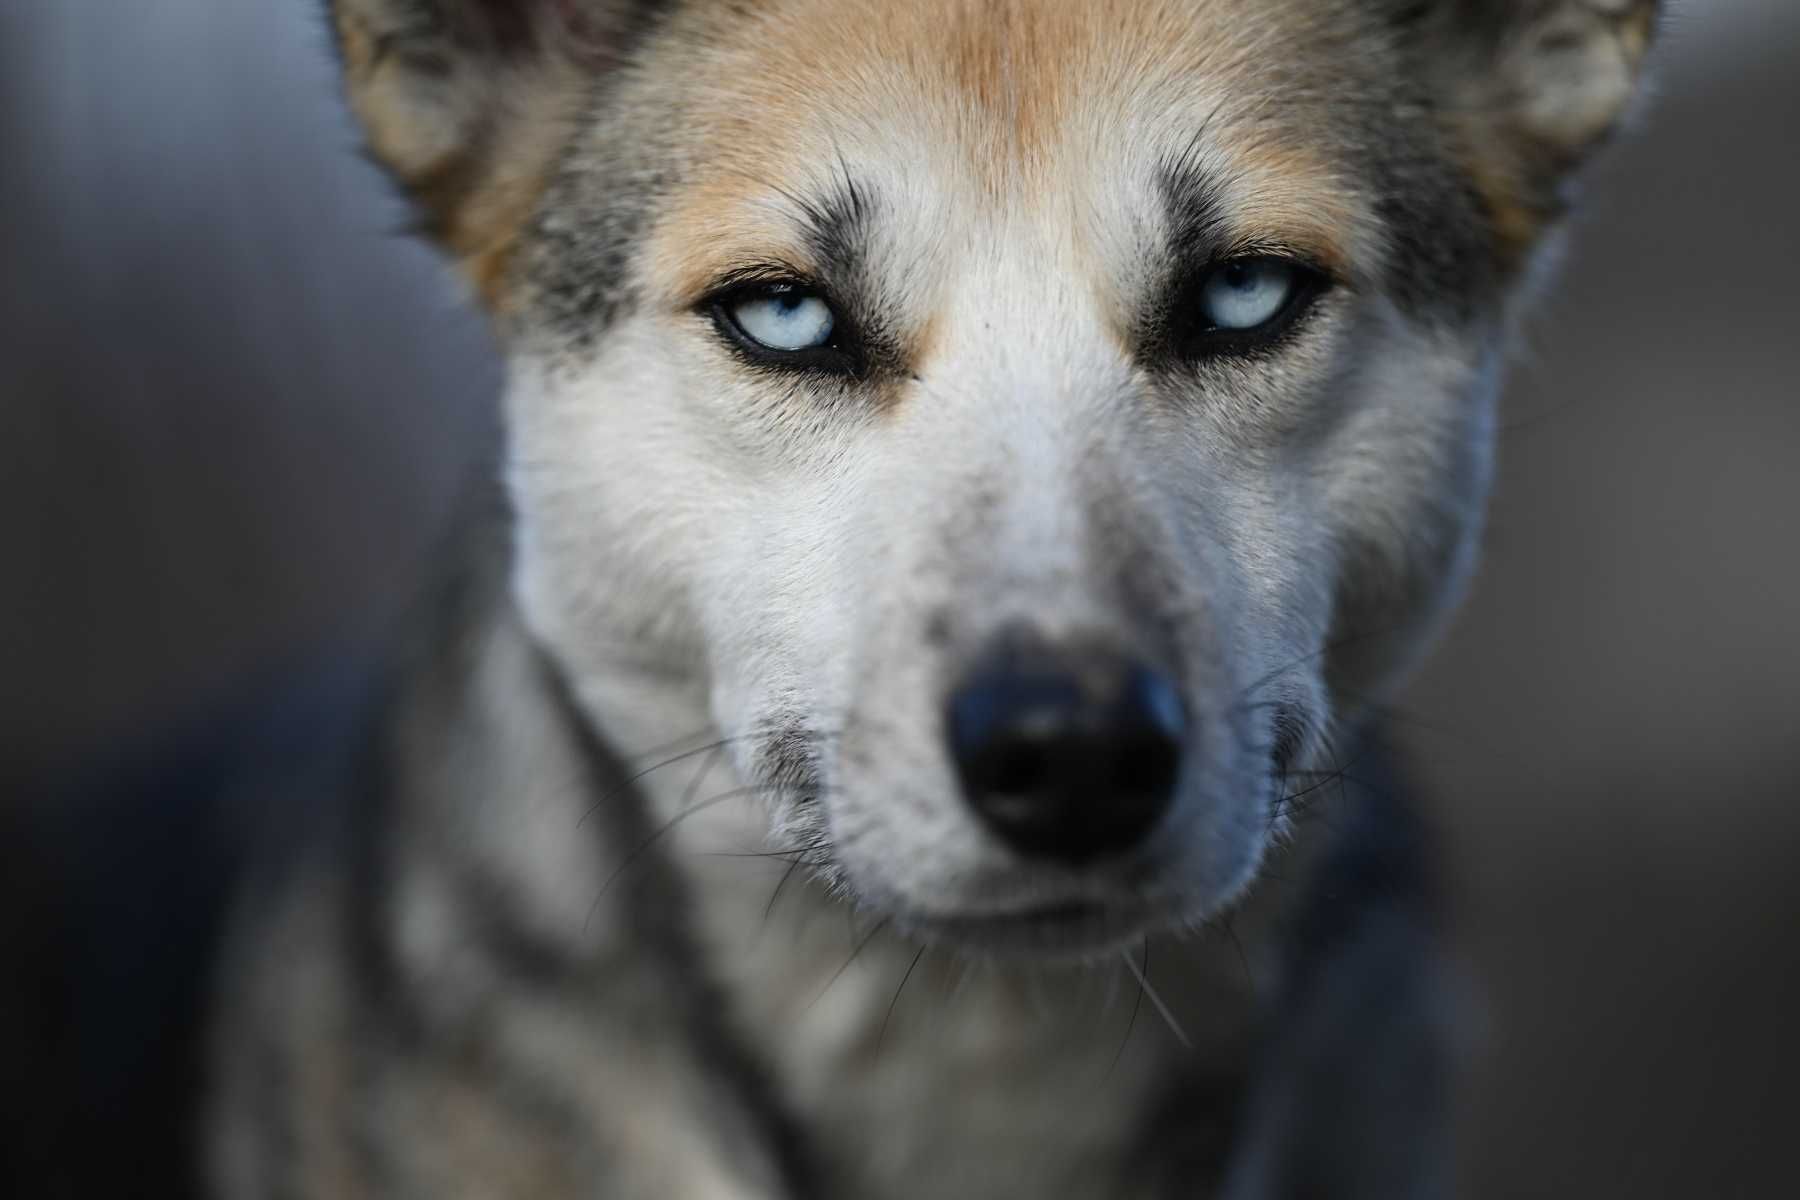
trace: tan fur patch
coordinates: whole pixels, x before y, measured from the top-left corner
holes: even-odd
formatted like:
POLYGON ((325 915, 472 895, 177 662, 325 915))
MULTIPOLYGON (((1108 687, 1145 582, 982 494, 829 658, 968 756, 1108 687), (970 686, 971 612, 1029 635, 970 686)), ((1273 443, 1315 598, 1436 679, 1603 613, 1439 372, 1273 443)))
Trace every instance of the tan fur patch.
POLYGON ((521 232, 540 200, 557 153, 567 141, 571 105, 581 94, 581 70, 573 60, 561 55, 541 55, 520 64, 464 63, 449 54, 428 68, 405 59, 403 50, 387 44, 356 6, 344 4, 334 10, 350 100, 367 133, 369 145, 420 206, 430 231, 453 253, 477 294, 496 312, 507 308, 506 279, 521 232))
POLYGON ((571 83, 570 87, 525 94, 534 101, 504 125, 505 135, 488 139, 487 160, 474 168, 480 177, 464 203, 452 209, 442 233, 474 289, 493 311, 504 314, 509 308, 510 269, 524 230, 539 206, 555 166, 556 156, 566 143, 571 126, 573 99, 580 91, 571 83))
POLYGON ((1542 190, 1527 182, 1526 173, 1515 161, 1499 155, 1474 153, 1467 156, 1466 169, 1487 217, 1497 261, 1509 272, 1523 264, 1559 210, 1546 204, 1542 190))
POLYGON ((1513 32, 1494 77, 1475 76, 1475 93, 1464 90, 1456 135, 1463 148, 1464 166, 1486 209, 1503 265, 1519 266, 1564 207, 1559 184, 1613 133, 1631 100, 1654 30, 1658 0, 1568 0, 1513 32))
MULTIPOLYGON (((1261 103, 1279 90, 1278 66, 1286 57, 1259 5, 1243 0, 1198 4, 1156 0, 1119 4, 947 1, 895 4, 874 0, 787 0, 749 16, 708 11, 697 41, 711 48, 694 70, 687 124, 696 179, 655 231, 650 276, 671 307, 688 306, 719 275, 741 261, 775 259, 809 270, 785 196, 826 185, 845 164, 903 182, 926 172, 966 229, 1051 215, 1059 237, 1091 225, 1080 210, 1110 188, 1149 204, 1148 173, 1201 133, 1234 203, 1228 206, 1233 236, 1249 244, 1281 244, 1308 251, 1339 270, 1370 248, 1375 228, 1364 204, 1317 150, 1306 147, 1302 109, 1261 103)), ((1303 41, 1322 33, 1306 16, 1284 22, 1278 37, 1303 41)), ((1095 273, 1117 271, 1118 263, 1077 245, 1095 273)))

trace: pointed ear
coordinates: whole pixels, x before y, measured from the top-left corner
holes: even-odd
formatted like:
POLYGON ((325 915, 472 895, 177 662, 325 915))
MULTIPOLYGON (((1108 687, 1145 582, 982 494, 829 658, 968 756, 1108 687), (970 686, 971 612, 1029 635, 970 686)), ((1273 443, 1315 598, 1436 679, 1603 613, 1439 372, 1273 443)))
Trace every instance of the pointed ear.
POLYGON ((624 56, 658 6, 647 0, 329 0, 351 107, 364 126, 372 155, 400 182, 419 208, 425 230, 449 248, 490 303, 498 303, 499 288, 517 231, 534 207, 592 78, 624 56))
POLYGON ((1569 178, 1618 127, 1638 89, 1639 75, 1655 32, 1661 0, 1402 0, 1402 23, 1436 75, 1466 165, 1506 247, 1521 255, 1565 208, 1569 178))

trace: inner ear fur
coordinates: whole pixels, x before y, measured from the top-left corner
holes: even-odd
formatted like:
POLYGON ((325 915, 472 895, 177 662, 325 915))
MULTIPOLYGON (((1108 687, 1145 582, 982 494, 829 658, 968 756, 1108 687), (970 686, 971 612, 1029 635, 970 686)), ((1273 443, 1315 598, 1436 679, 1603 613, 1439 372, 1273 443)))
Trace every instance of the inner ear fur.
POLYGON ((1571 178, 1620 125, 1634 98, 1659 17, 1660 0, 1410 0, 1403 17, 1438 84, 1453 141, 1491 218, 1504 255, 1522 256, 1567 205, 1571 178))
POLYGON ((364 128, 370 153, 396 178, 418 208, 423 228, 457 258, 479 293, 494 307, 503 304, 503 284, 519 231, 534 209, 593 78, 620 59, 654 11, 650 0, 330 0, 332 23, 341 55, 348 100, 364 128))

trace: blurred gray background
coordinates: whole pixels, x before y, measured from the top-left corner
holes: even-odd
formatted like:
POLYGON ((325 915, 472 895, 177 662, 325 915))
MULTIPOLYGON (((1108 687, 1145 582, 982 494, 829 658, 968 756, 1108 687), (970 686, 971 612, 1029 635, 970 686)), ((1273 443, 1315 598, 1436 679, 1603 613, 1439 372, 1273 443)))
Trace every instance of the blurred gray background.
MULTIPOLYGON (((1509 392, 1501 478, 1486 564, 1459 624, 1393 715, 1452 854, 1458 940, 1484 1009, 1462 1112, 1466 1195, 1763 1196, 1788 1158, 1800 1030, 1800 655, 1794 601, 1800 582, 1800 4, 1790 0, 1690 0, 1674 14, 1645 128, 1603 165, 1554 298, 1537 316, 1509 392)), ((0 6, 0 540, 9 550, 0 610, 0 779, 31 779, 217 698, 315 647, 388 626, 412 594, 453 497, 491 432, 498 373, 483 332, 427 249, 398 234, 405 215, 365 162, 338 102, 323 24, 310 0, 163 0, 156 4, 8 0, 0 6)))

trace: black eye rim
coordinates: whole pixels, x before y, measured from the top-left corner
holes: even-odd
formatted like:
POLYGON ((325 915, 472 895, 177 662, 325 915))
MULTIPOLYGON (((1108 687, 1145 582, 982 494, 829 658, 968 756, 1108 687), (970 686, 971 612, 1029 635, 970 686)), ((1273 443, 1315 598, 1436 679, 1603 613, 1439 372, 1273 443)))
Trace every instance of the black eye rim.
POLYGON ((1173 290, 1166 311, 1162 341, 1167 351, 1188 364, 1219 360, 1266 358, 1290 342, 1316 308, 1319 299, 1335 285, 1332 275, 1306 258, 1280 253, 1259 252, 1234 255, 1214 260, 1185 277, 1173 290), (1223 270, 1269 265, 1293 272, 1294 284, 1280 311, 1258 326, 1239 329, 1219 326, 1207 320, 1204 298, 1207 285, 1223 270))
POLYGON ((713 291, 699 306, 709 317, 729 350, 742 361, 753 367, 795 373, 832 375, 860 379, 867 373, 866 357, 853 321, 825 288, 796 277, 760 277, 734 280, 713 291), (817 297, 827 305, 833 316, 832 336, 823 345, 795 350, 781 350, 767 346, 746 332, 730 310, 744 301, 796 294, 817 297))

